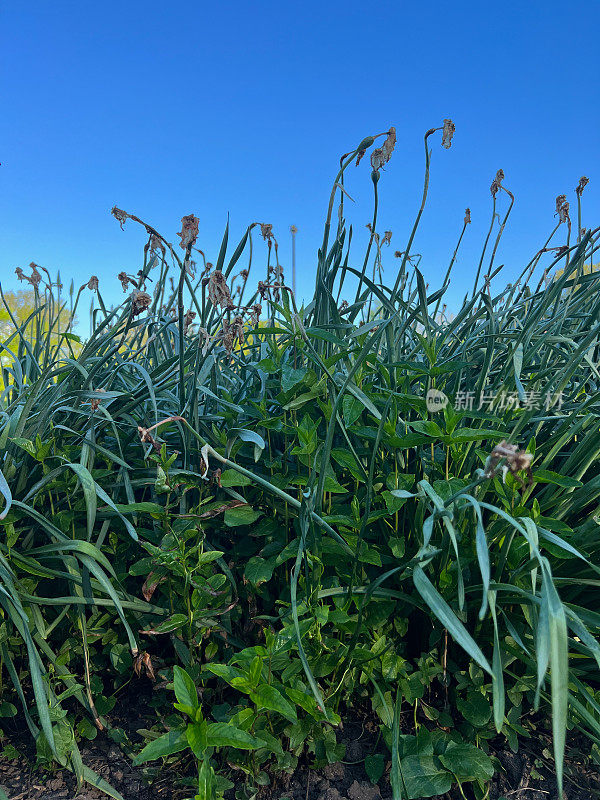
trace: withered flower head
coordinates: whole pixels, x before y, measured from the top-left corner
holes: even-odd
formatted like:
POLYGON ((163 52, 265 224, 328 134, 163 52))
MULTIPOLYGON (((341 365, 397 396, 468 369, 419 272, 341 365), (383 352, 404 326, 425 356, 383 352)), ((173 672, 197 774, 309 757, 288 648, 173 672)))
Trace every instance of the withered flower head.
POLYGON ((126 272, 122 271, 117 276, 119 281, 121 282, 124 293, 127 290, 130 280, 126 272))
POLYGON ((259 281, 257 287, 259 293, 261 297, 261 299, 266 300, 269 298, 269 285, 263 281, 259 281))
POLYGON ((389 246, 391 242, 392 235, 392 231, 388 230, 384 231, 384 236, 382 240, 382 244, 386 244, 389 246))
POLYGON ((273 235, 272 228, 273 228, 272 224, 266 223, 260 223, 261 233, 264 240, 270 240, 273 235))
POLYGON ((582 176, 579 181, 578 185, 575 190, 577 195, 581 197, 583 191, 589 182, 589 180, 586 176, 582 176))
POLYGON ((376 171, 380 169, 386 162, 384 154, 383 148, 377 148, 372 151, 371 157, 371 164, 372 168, 376 171))
POLYGON ((252 306, 251 323, 254 327, 258 327, 262 310, 262 306, 257 303, 252 306))
POLYGON ((244 344, 244 334, 243 321, 242 316, 238 315, 234 317, 232 325, 234 334, 234 341, 236 338, 240 345, 240 346, 244 344))
POLYGON ((556 211, 559 216, 559 223, 568 222, 570 227, 570 217, 569 212, 570 204, 566 200, 565 194, 557 196, 556 201, 556 211))
POLYGON ((384 163, 390 162, 389 161, 396 144, 396 131, 395 127, 390 127, 387 137, 383 144, 381 149, 382 149, 384 157, 384 163))
POLYGON ((92 275, 89 280, 87 284, 87 287, 91 290, 93 290, 98 291, 99 281, 98 276, 92 275))
POLYGON ((522 479, 516 474, 520 471, 525 471, 528 477, 529 485, 533 481, 531 467, 533 458, 533 454, 518 449, 517 445, 511 444, 507 440, 503 440, 495 445, 486 463, 484 473, 487 478, 491 477, 495 474, 496 468, 501 460, 505 459, 506 464, 508 471, 518 479, 522 486, 524 485, 522 479))
POLYGON ((19 281, 22 281, 27 279, 23 272, 22 268, 18 267, 15 270, 15 272, 19 281))
POLYGON ((115 206, 111 209, 111 214, 116 218, 119 223, 122 230, 125 222, 130 216, 124 211, 115 206))
POLYGON ((132 317, 135 317, 142 313, 150 306, 152 299, 148 293, 134 289, 131 295, 132 303, 131 311, 132 317))
POLYGON ((465 225, 471 223, 471 213, 470 208, 466 208, 465 211, 464 223, 465 225))
POLYGON ((187 334, 191 325, 192 325, 194 320, 196 316, 196 312, 192 311, 193 310, 188 310, 184 316, 184 334, 188 335, 187 334))
POLYGON ((493 197, 495 197, 497 193, 501 186, 502 181, 503 181, 505 176, 503 170, 499 169, 497 172, 495 177, 491 185, 490 190, 493 197))
POLYGON ((233 303, 228 285, 225 277, 221 270, 216 270, 209 276, 208 287, 209 298, 214 307, 229 308, 233 303))
POLYGON ((30 266, 32 270, 32 275, 28 278, 29 282, 32 286, 36 287, 41 283, 42 277, 38 269, 38 265, 31 261, 30 266))
POLYGON ((456 129, 454 123, 449 119, 444 119, 442 139, 442 146, 448 150, 451 146, 453 136, 456 129))
POLYGON ((177 233, 181 240, 180 245, 183 250, 194 245, 198 235, 199 219, 192 214, 185 216, 181 219, 182 231, 177 233))
POLYGON ((164 256, 165 253, 165 247, 161 240, 159 236, 155 234, 151 234, 149 244, 149 249, 151 253, 158 253, 160 250, 164 256))

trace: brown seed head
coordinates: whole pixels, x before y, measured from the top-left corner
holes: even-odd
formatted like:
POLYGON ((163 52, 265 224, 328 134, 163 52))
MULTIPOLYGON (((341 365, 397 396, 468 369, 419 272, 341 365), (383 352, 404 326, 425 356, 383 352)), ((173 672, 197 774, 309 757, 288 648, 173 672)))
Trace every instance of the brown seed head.
POLYGON ((220 270, 216 270, 209 276, 208 287, 209 298, 214 307, 228 308, 233 304, 229 288, 224 274, 220 270))
POLYGON ((260 223, 261 233, 264 240, 270 241, 273 236, 272 228, 273 229, 272 224, 268 223, 260 223))
POLYGON ((132 317, 135 317, 142 313, 150 306, 152 299, 148 293, 134 289, 131 295, 132 304, 131 311, 132 317))
POLYGON ((119 281, 121 282, 124 293, 127 290, 130 280, 126 272, 122 271, 117 276, 119 281))
POLYGON ((501 186, 502 181, 503 181, 505 176, 503 170, 499 169, 497 172, 495 177, 491 185, 490 190, 493 197, 495 197, 501 186))
POLYGON ((583 191, 589 182, 589 180, 586 176, 582 176, 579 181, 578 185, 575 190, 577 194, 580 198, 583 192, 583 191))
POLYGON ((442 139, 442 146, 448 150, 451 146, 453 136, 456 129, 454 123, 449 119, 444 119, 442 139))
POLYGON ((98 276, 92 275, 89 280, 87 284, 87 287, 91 290, 93 290, 98 291, 99 281, 98 276))
POLYGON ((111 209, 111 214, 116 218, 119 223, 122 231, 125 222, 130 216, 124 211, 115 206, 111 209))
POLYGON ((465 225, 471 223, 471 213, 470 208, 466 208, 465 211, 464 223, 465 225))
POLYGON ((185 216, 181 219, 182 230, 176 234, 181 238, 180 245, 182 249, 191 248, 195 243, 198 235, 199 219, 192 214, 185 216))

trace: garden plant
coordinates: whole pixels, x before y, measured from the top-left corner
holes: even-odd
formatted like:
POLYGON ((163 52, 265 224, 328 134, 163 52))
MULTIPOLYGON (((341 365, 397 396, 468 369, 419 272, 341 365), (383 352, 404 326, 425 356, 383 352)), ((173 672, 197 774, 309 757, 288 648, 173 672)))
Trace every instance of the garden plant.
POLYGON ((124 303, 108 308, 97 277, 69 291, 38 265, 17 272, 35 297, 32 314, 20 322, 8 301, 0 346, 0 605, 1 715, 22 720, 35 740, 39 762, 59 764, 118 800, 119 791, 83 764, 79 744, 100 734, 112 736, 152 778, 164 765, 196 800, 255 797, 303 764, 315 769, 345 758, 339 729, 358 715, 368 723, 377 743, 364 765, 374 784, 388 775, 394 800, 415 800, 454 791, 481 800, 489 796, 498 746, 517 750, 528 737, 548 736, 559 788, 569 777, 569 741, 578 736, 590 760, 600 762, 600 393, 600 274, 594 270, 600 228, 582 228, 583 177, 575 189, 573 209, 564 194, 557 198, 553 229, 505 286, 497 254, 515 199, 501 169, 492 180, 490 226, 477 264, 464 266, 459 247, 469 234, 470 212, 467 208, 442 285, 431 291, 412 246, 428 197, 432 148, 451 148, 455 125, 446 120, 424 136, 424 186, 408 242, 394 253, 391 232, 378 230, 379 185, 398 157, 395 128, 367 138, 341 157, 328 202, 312 297, 306 303, 295 297, 281 263, 276 230, 268 223, 252 223, 233 248, 227 230, 213 264, 200 248, 198 216, 185 215, 175 244, 133 214, 115 207, 111 212, 126 233, 135 225, 148 235, 140 264, 120 274, 124 303), (154 719, 143 724, 145 741, 134 743, 110 721, 119 692, 135 681, 155 682, 154 719), (371 171, 373 203, 365 253, 355 253, 347 217, 354 169, 371 171), (446 301, 456 264, 471 283, 461 304, 446 301), (80 320, 92 293, 88 336, 80 320))

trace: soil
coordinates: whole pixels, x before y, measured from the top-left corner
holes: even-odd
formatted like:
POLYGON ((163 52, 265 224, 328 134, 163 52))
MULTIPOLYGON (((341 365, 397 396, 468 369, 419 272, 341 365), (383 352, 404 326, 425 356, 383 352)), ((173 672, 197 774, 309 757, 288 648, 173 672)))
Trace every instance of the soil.
MULTIPOLYGON (((389 760, 385 774, 377 786, 372 785, 365 772, 364 757, 373 753, 377 740, 359 721, 345 725, 339 737, 346 745, 345 761, 316 770, 302 764, 293 775, 278 774, 272 786, 260 790, 257 800, 389 800, 392 795, 389 780, 389 760)), ((19 752, 19 758, 0 758, 0 786, 10 800, 106 800, 107 795, 88 785, 77 788, 75 777, 66 770, 44 770, 35 768, 35 752, 26 736, 15 729, 8 740, 19 752)), ((79 744, 83 762, 117 789, 125 800, 181 800, 194 795, 193 786, 183 786, 178 782, 182 771, 175 775, 163 770, 158 772, 150 784, 142 769, 132 767, 130 758, 104 733, 100 733, 94 741, 79 744)), ((550 743, 541 738, 522 742, 518 754, 502 749, 492 752, 500 766, 494 777, 488 800, 559 800, 551 763, 546 764, 542 752, 550 743)), ((565 800, 592 800, 600 797, 600 773, 585 768, 583 758, 578 758, 578 742, 573 740, 569 751, 570 755, 566 765, 565 800)), ((135 731, 148 725, 151 714, 144 697, 138 697, 136 703, 137 718, 121 705, 121 713, 111 715, 111 723, 124 728, 132 740, 142 741, 135 731)), ((436 800, 474 800, 470 784, 464 784, 462 797, 457 788, 436 800)), ((232 790, 226 794, 233 800, 234 794, 232 790)), ((185 773, 185 762, 179 765, 185 773)), ((190 777, 193 765, 190 759, 190 777)))

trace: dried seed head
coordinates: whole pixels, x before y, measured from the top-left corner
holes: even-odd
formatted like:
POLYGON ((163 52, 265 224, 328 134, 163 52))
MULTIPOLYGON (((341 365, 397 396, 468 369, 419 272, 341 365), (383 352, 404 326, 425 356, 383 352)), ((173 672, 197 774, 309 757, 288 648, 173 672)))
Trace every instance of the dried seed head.
POLYGON ((484 471, 486 477, 493 477, 500 460, 505 459, 508 471, 516 477, 523 486, 523 480, 516 474, 520 471, 526 471, 530 484, 532 480, 531 464, 533 459, 533 454, 518 449, 517 445, 511 444, 507 440, 503 440, 495 445, 490 455, 487 460, 484 471))
POLYGON ((111 214, 116 218, 119 223, 122 231, 125 222, 130 216, 124 211, 115 206, 111 209, 111 214))
POLYGON ((383 162, 385 163, 389 162, 391 156, 396 144, 396 131, 395 127, 390 127, 387 137, 383 144, 381 149, 382 149, 385 161, 383 162))
POLYGON ((38 269, 38 265, 31 261, 30 266, 31 270, 32 268, 32 273, 28 280, 31 285, 35 287, 39 286, 42 279, 42 277, 38 269))
POLYGON ((570 204, 566 200, 566 196, 565 194, 557 196, 556 201, 556 212, 559 216, 559 223, 568 222, 570 227, 570 219, 569 212, 570 204))
POLYGON ((392 231, 388 230, 384 231, 384 236, 382 240, 382 245, 385 244, 390 245, 392 236, 392 231))
POLYGON ((233 303, 228 285, 225 277, 221 270, 216 270, 209 276, 208 287, 209 298, 214 307, 229 308, 233 307, 233 303))
POLYGON ((448 119, 444 119, 442 139, 442 146, 447 149, 451 148, 452 139, 456 128, 452 120, 448 119))
POLYGON ((243 321, 242 316, 238 315, 234 317, 232 325, 233 329, 234 339, 238 341, 240 346, 244 344, 244 332, 243 321))
POLYGON ((499 169, 497 172, 495 177, 491 185, 490 190, 493 197, 495 197, 497 193, 501 186, 502 181, 503 181, 505 176, 503 170, 499 169))
POLYGON ((260 295, 261 299, 265 300, 269 300, 269 285, 263 281, 258 281, 257 289, 260 295))
POLYGON ((254 304, 252 307, 251 319, 251 323, 254 327, 258 327, 260 319, 260 316, 262 312, 262 306, 259 304, 254 304))
POLYGON ((87 284, 87 286, 90 290, 94 290, 97 291, 98 289, 99 284, 99 280, 97 276, 93 275, 94 276, 91 276, 87 284))
POLYGON ((471 222, 471 213, 470 208, 466 208, 465 211, 464 224, 470 224, 471 222))
POLYGON ((130 280, 126 272, 122 271, 117 275, 118 279, 121 283, 124 292, 126 292, 127 291, 130 280))
POLYGON ((196 312, 189 310, 184 314, 184 334, 188 334, 189 329, 193 322, 196 316, 196 312))
POLYGON ((583 192, 583 191, 589 182, 589 180, 586 176, 582 176, 579 181, 578 185, 575 190, 577 194, 580 198, 583 192))
POLYGON ((22 269, 23 268, 18 267, 15 270, 15 272, 19 281, 27 280, 27 275, 26 277, 22 269))
POLYGON ((191 248, 195 243, 198 235, 199 219, 192 214, 190 214, 181 218, 182 230, 176 234, 181 238, 180 245, 182 249, 191 248))
POLYGON ((386 162, 385 160, 383 148, 377 148, 372 151, 371 157, 371 165, 374 171, 378 171, 386 162))
POLYGON ((152 299, 148 293, 138 290, 134 290, 131 295, 132 304, 131 311, 132 317, 135 317, 142 313, 150 306, 152 299))
POLYGON ((233 350, 234 340, 234 331, 233 327, 227 320, 223 319, 222 326, 221 334, 221 338, 224 347, 227 353, 231 354, 233 350))
POLYGON ((401 258, 403 254, 403 251, 395 251, 394 256, 396 258, 401 258))
POLYGON ((261 233, 264 240, 268 240, 269 244, 273 235, 272 228, 273 228, 272 224, 266 223, 260 223, 261 233))

